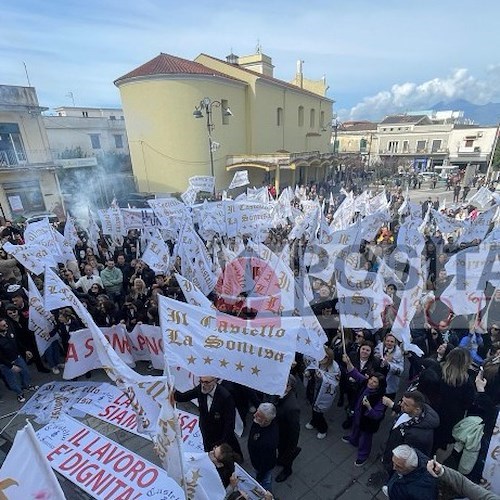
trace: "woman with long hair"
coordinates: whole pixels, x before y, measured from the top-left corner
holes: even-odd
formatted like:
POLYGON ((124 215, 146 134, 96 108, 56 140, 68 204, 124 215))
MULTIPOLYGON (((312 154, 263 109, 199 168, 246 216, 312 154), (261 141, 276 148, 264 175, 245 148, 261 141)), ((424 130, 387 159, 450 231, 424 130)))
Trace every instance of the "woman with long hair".
POLYGON ((453 442, 452 430, 455 425, 464 418, 465 414, 472 404, 474 399, 475 391, 474 387, 469 375, 469 368, 471 364, 471 357, 469 351, 464 348, 454 348, 448 355, 442 366, 442 377, 440 385, 440 389, 439 400, 435 408, 440 418, 440 424, 435 433, 434 445, 434 449, 446 449, 447 445, 453 442))
POLYGON ((143 279, 139 278, 135 278, 133 281, 132 286, 129 291, 129 296, 136 302, 140 302, 143 306, 148 298, 148 290, 146 284, 143 279))
POLYGON ((373 434, 378 431, 380 424, 384 417, 386 408, 382 401, 385 394, 386 384, 386 380, 384 375, 375 371, 369 376, 361 374, 353 365, 349 357, 344 354, 343 359, 347 366, 348 376, 358 381, 359 385, 356 401, 353 408, 354 416, 351 434, 342 438, 342 441, 349 443, 358 448, 357 458, 354 463, 357 467, 364 465, 370 454, 372 445, 373 434))
POLYGON ((387 387, 386 390, 386 396, 394 401, 400 382, 400 377, 404 370, 404 359, 402 351, 396 338, 393 334, 388 333, 381 342, 378 343, 375 349, 374 355, 380 362, 380 372, 386 376, 387 387))
MULTIPOLYGON (((374 356, 374 346, 372 342, 364 340, 361 343, 357 352, 351 352, 348 356, 353 366, 363 377, 368 376, 375 372, 379 371, 379 361, 374 356)), ((352 424, 354 413, 354 409, 358 394, 362 384, 354 377, 347 374, 346 391, 348 400, 347 417, 346 421, 343 422, 342 427, 346 429, 350 428, 352 424)))

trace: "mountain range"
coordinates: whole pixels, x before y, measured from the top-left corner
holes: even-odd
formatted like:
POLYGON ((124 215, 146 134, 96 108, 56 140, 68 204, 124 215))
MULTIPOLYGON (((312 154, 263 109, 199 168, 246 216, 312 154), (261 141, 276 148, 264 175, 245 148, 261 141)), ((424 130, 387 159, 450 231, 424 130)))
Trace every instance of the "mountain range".
POLYGON ((459 111, 464 111, 464 118, 473 121, 474 124, 486 126, 487 125, 498 125, 500 122, 500 103, 489 103, 482 105, 477 105, 463 99, 459 99, 451 101, 442 101, 435 104, 430 108, 436 111, 453 110, 459 111))

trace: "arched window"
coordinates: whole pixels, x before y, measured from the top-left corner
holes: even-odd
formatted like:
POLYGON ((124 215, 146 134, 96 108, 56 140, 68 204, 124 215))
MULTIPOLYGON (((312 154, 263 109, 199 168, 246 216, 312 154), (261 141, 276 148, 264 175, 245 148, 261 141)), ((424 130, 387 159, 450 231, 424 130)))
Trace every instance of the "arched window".
POLYGON ((363 138, 361 139, 360 140, 360 152, 366 152, 367 148, 367 140, 363 138))
POLYGON ((314 128, 315 126, 315 110, 313 107, 310 111, 310 128, 314 128))
POLYGON ((303 127, 304 123, 304 108, 303 106, 299 106, 298 111, 298 125, 299 127, 303 127))
POLYGON ((283 108, 279 107, 278 109, 277 107, 277 126, 282 126, 283 124, 283 108))
POLYGON ((322 111, 320 113, 320 122, 319 127, 323 129, 325 126, 325 113, 326 112, 322 111))

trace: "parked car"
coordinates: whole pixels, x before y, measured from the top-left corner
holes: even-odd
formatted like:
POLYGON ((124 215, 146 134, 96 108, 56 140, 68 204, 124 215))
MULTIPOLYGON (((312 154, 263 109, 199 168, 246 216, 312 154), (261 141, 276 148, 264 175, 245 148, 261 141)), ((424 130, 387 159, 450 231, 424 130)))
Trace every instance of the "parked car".
POLYGON ((40 221, 48 217, 49 223, 57 222, 59 220, 58 216, 53 213, 47 212, 40 212, 36 213, 33 213, 28 215, 25 220, 26 224, 27 224, 40 221))

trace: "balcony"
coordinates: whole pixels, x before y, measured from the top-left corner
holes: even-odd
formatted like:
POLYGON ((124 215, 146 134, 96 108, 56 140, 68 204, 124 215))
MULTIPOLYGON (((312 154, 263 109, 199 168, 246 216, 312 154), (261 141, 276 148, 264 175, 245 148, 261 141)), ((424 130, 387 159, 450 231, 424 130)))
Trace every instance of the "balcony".
POLYGON ((26 157, 24 152, 18 153, 12 150, 6 150, 4 151, 0 151, 0 167, 7 167, 16 166, 22 164, 26 164, 26 157))
POLYGON ((11 168, 17 168, 30 166, 46 166, 49 164, 53 164, 50 152, 46 150, 30 150, 26 151, 23 149, 11 149, 0 150, 0 169, 11 168))
POLYGON ((80 168, 87 167, 92 167, 97 166, 97 157, 86 157, 84 158, 60 159, 55 160, 55 165, 64 169, 80 168))

